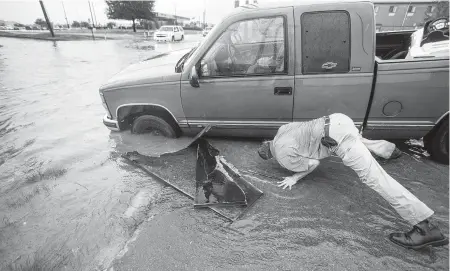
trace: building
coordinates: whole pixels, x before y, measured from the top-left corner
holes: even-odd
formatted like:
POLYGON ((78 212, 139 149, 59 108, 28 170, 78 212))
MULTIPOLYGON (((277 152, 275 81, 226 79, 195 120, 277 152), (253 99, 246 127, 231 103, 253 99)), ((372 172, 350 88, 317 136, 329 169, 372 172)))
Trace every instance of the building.
POLYGON ((258 1, 256 0, 235 0, 234 3, 235 3, 234 6, 236 8, 240 6, 254 4, 258 4, 258 1))
POLYGON ((155 12, 155 20, 158 22, 159 26, 166 25, 173 25, 177 24, 178 25, 184 25, 189 23, 190 22, 190 18, 176 15, 168 14, 157 12, 155 12))
POLYGON ((407 0, 409 1, 401 0, 374 0, 374 7, 377 31, 382 31, 405 30, 420 28, 424 23, 427 17, 432 15, 436 7, 436 2, 429 1, 407 0))

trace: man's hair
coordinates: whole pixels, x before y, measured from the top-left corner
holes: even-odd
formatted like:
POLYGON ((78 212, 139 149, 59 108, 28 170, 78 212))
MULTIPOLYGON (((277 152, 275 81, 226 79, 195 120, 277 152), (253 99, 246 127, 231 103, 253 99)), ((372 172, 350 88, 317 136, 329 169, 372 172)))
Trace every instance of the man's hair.
POLYGON ((266 141, 262 143, 258 150, 258 153, 261 158, 265 160, 272 158, 272 153, 271 155, 270 147, 271 141, 266 141))

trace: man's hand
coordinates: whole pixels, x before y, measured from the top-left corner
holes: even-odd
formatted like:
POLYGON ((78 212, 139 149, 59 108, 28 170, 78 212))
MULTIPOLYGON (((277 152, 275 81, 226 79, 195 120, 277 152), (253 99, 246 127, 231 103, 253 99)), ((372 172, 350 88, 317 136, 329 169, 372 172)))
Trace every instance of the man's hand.
POLYGON ((298 180, 298 178, 291 176, 292 177, 287 177, 282 181, 278 182, 278 187, 282 187, 282 189, 286 189, 288 186, 291 191, 292 186, 296 184, 298 180))

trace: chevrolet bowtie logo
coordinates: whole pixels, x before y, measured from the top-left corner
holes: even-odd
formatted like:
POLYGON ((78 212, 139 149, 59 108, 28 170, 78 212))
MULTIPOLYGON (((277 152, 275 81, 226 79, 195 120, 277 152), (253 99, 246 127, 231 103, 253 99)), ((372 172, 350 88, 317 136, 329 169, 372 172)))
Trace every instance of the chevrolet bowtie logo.
POLYGON ((331 62, 327 62, 323 64, 322 65, 322 69, 326 69, 329 70, 335 68, 337 65, 337 63, 331 62))

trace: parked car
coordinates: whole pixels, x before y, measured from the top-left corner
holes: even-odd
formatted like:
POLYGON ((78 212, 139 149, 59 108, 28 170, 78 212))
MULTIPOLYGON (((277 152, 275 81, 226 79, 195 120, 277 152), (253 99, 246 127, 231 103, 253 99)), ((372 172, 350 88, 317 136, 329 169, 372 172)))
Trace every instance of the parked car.
POLYGON ((210 31, 211 31, 212 27, 207 27, 203 30, 202 34, 204 38, 210 31))
POLYGON ((351 117, 366 138, 381 139, 424 138, 425 145, 434 159, 448 164, 449 126, 449 55, 415 59, 383 59, 376 55, 374 8, 372 2, 327 0, 315 3, 294 2, 290 4, 273 6, 238 8, 213 29, 199 46, 189 51, 177 51, 160 55, 133 65, 114 76, 100 88, 100 95, 107 113, 102 122, 113 131, 132 130, 135 134, 157 129, 168 137, 176 137, 183 133, 195 134, 208 124, 216 126, 208 133, 212 135, 266 137, 273 136, 281 125, 294 121, 305 121, 333 113, 343 113, 351 117))
POLYGON ((161 26, 159 30, 155 31, 154 36, 154 40, 158 42, 161 41, 172 41, 180 40, 178 41, 184 40, 184 31, 182 27, 180 26, 173 26, 167 25, 165 26, 161 26))

